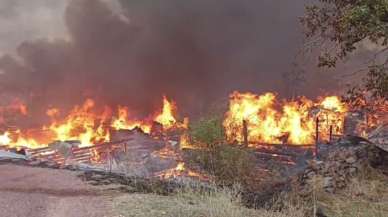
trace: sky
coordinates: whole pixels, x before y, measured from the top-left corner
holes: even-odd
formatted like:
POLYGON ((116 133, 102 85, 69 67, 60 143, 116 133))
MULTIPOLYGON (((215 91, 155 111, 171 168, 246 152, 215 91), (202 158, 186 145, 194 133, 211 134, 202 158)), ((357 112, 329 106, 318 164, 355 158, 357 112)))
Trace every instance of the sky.
POLYGON ((314 63, 308 63, 308 67, 302 66, 294 67, 294 62, 304 40, 302 29, 298 19, 303 13, 306 1, 258 0, 168 0, 63 0, 59 1, 47 0, 0 0, 0 88, 3 94, 12 94, 25 95, 32 104, 38 107, 42 105, 70 105, 89 97, 97 99, 102 103, 128 105, 140 113, 151 110, 160 103, 161 96, 165 94, 174 99, 187 111, 197 112, 226 97, 234 90, 262 93, 268 91, 274 91, 285 97, 290 95, 290 84, 285 81, 284 75, 295 70, 304 71, 308 80, 299 88, 302 95, 315 96, 337 85, 334 79, 314 67, 314 63))

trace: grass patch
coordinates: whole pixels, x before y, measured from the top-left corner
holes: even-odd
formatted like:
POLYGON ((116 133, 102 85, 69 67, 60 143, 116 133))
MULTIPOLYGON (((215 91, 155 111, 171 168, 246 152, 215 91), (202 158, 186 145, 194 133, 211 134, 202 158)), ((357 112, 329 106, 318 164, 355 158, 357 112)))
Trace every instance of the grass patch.
POLYGON ((280 211, 261 209, 260 210, 248 209, 241 205, 241 202, 239 197, 235 190, 220 189, 210 193, 200 193, 186 189, 178 194, 171 196, 164 196, 139 194, 129 195, 119 198, 114 203, 117 215, 125 217, 147 217, 151 216, 156 217, 303 217, 303 210, 297 207, 291 206, 286 207, 280 211))
POLYGON ((346 188, 334 194, 329 194, 325 192, 319 192, 317 195, 318 204, 328 216, 341 217, 384 217, 388 216, 388 179, 386 176, 375 171, 370 170, 367 172, 351 179, 350 182, 346 188))
POLYGON ((302 203, 305 208, 306 216, 314 216, 314 207, 316 207, 317 216, 338 217, 384 217, 388 216, 388 177, 375 169, 366 167, 357 175, 349 179, 345 188, 336 190, 335 193, 326 192, 323 187, 324 179, 322 175, 318 175, 314 177, 309 185, 313 186, 310 192, 301 192, 298 186, 292 191, 282 194, 280 198, 274 204, 278 207, 282 207, 284 203, 290 203, 296 205, 302 203))

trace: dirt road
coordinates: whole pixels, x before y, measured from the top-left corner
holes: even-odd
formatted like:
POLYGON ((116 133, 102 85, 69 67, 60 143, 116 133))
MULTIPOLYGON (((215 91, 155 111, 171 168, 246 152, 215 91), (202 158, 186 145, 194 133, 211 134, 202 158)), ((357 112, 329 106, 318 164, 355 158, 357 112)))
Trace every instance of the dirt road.
POLYGON ((95 187, 88 185, 78 178, 75 172, 61 170, 57 170, 10 165, 0 165, 0 217, 111 217, 111 203, 113 196, 110 194, 95 187))

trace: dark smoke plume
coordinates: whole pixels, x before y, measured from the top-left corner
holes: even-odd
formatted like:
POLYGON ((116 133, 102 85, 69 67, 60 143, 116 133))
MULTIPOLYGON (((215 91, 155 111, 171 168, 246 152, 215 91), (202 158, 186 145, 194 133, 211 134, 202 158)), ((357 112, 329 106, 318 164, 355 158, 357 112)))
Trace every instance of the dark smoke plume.
POLYGON ((291 70, 292 62, 302 40, 301 30, 298 23, 298 16, 303 14, 304 1, 256 0, 188 0, 141 0, 135 1, 121 0, 121 13, 113 12, 104 2, 97 0, 72 0, 68 5, 64 17, 70 40, 55 40, 41 39, 25 41, 17 49, 18 60, 6 54, 0 60, 0 68, 4 73, 0 75, 0 87, 2 91, 27 95, 33 106, 38 107, 53 105, 66 106, 81 102, 86 97, 91 97, 103 104, 115 105, 119 104, 128 105, 137 112, 147 114, 160 104, 161 96, 165 94, 176 100, 182 111, 195 112, 201 111, 215 100, 226 97, 232 90, 251 91, 276 91, 282 94, 282 74, 291 70))

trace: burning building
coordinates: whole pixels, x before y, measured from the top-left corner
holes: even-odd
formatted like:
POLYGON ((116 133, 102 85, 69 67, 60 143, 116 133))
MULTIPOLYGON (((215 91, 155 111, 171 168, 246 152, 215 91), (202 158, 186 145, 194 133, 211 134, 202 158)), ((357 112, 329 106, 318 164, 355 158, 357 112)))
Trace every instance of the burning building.
POLYGON ((339 97, 333 96, 325 97, 315 102, 301 96, 298 100, 277 102, 275 93, 268 93, 261 95, 257 95, 250 93, 243 94, 235 91, 230 97, 230 101, 229 110, 224 121, 224 126, 226 130, 226 134, 229 141, 243 142, 243 125, 246 123, 248 142, 255 144, 292 144, 296 145, 313 144, 317 142, 316 133, 320 139, 328 141, 330 135, 342 135, 344 126, 344 120, 347 110, 346 104, 342 103, 339 97))

